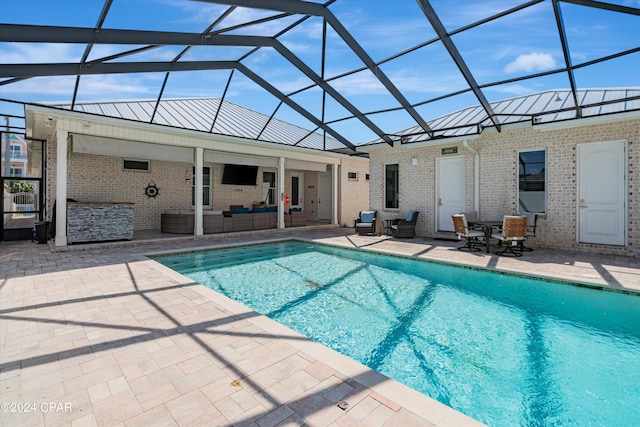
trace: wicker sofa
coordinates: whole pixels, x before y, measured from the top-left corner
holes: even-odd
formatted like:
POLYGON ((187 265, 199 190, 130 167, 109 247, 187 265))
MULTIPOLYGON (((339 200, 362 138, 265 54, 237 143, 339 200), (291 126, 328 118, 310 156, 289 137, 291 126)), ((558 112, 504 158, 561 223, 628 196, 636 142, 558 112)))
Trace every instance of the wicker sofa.
MULTIPOLYGON (((255 207, 251 210, 240 206, 231 206, 229 211, 224 211, 203 210, 203 234, 257 230, 277 227, 277 212, 276 207, 255 207)), ((167 210, 161 214, 161 233, 194 234, 194 218, 195 212, 191 210, 167 210)), ((306 215, 296 211, 294 215, 286 215, 289 220, 286 226, 293 226, 306 225, 306 215)))
POLYGON ((292 227, 307 226, 307 217, 305 212, 300 210, 296 208, 292 208, 288 213, 285 213, 285 227, 292 227))
MULTIPOLYGON (((186 234, 194 234, 194 219, 195 212, 190 210, 167 210, 161 214, 161 232, 165 233, 186 234)), ((223 232, 223 211, 205 210, 203 213, 203 233, 208 234, 219 233, 223 232)))

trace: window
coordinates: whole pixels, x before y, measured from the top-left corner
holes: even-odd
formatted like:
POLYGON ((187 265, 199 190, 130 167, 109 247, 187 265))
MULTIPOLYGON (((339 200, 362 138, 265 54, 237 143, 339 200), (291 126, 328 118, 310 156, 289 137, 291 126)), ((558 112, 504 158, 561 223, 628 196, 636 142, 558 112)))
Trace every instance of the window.
POLYGON ((25 169, 21 168, 10 167, 9 176, 14 177, 23 177, 24 175, 24 170, 25 169))
POLYGON ((353 180, 357 181, 358 179, 358 173, 356 172, 348 172, 348 180, 353 180))
POLYGON ((541 213, 546 213, 546 150, 538 150, 536 151, 524 151, 519 153, 518 207, 518 211, 522 213, 526 212, 541 213))
MULTIPOLYGON (((203 167, 203 206, 211 206, 211 176, 210 167, 203 167)), ((195 166, 192 169, 192 205, 196 206, 195 205, 195 187, 196 183, 195 170, 195 166)))
POLYGON ((266 204, 276 204, 276 172, 263 172, 262 201, 266 204))
POLYGON ((10 150, 11 152, 10 157, 13 159, 21 159, 22 157, 21 147, 19 145, 15 145, 11 144, 10 146, 10 150))
POLYGON ((124 170, 148 171, 150 170, 150 163, 149 161, 139 160, 134 160, 124 159, 123 162, 123 166, 124 170))
POLYGON ((399 164, 387 164, 385 167, 385 208, 393 209, 397 209, 399 206, 399 164))

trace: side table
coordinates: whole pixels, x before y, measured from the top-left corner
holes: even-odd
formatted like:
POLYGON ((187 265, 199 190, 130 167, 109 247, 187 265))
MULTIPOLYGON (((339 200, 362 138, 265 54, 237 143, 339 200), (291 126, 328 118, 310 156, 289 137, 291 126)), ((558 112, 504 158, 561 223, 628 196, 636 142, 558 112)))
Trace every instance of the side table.
POLYGON ((388 236, 392 235, 392 230, 391 226, 394 220, 392 219, 385 219, 384 221, 383 219, 384 234, 388 236))

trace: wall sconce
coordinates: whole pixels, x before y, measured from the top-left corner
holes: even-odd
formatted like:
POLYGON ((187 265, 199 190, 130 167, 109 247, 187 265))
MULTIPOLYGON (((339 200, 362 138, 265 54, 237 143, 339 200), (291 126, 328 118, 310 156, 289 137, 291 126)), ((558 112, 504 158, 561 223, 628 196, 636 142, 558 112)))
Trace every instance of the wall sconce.
POLYGON ((417 166, 418 164, 418 159, 416 158, 412 158, 411 161, 412 166, 417 166))

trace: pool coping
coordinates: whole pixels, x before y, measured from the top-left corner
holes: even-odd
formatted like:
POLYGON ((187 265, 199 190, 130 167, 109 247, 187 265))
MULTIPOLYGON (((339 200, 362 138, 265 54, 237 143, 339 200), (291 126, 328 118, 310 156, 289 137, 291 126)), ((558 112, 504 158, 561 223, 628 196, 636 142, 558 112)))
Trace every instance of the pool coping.
POLYGON ((503 274, 520 278, 544 281, 559 285, 567 285, 594 290, 618 293, 633 296, 640 296, 640 290, 624 288, 617 288, 613 286, 561 278, 539 274, 523 273, 507 269, 477 266, 467 264, 460 262, 430 258, 426 258, 410 255, 401 254, 382 250, 363 247, 352 247, 334 244, 296 237, 283 237, 283 238, 259 240, 254 241, 250 243, 245 242, 222 245, 218 244, 207 247, 200 247, 196 249, 190 249, 159 251, 149 252, 144 255, 150 257, 184 253, 197 252, 227 248, 259 245, 280 242, 292 241, 308 243, 356 251, 364 251, 370 253, 390 256, 394 257, 463 268, 472 270, 503 274))

